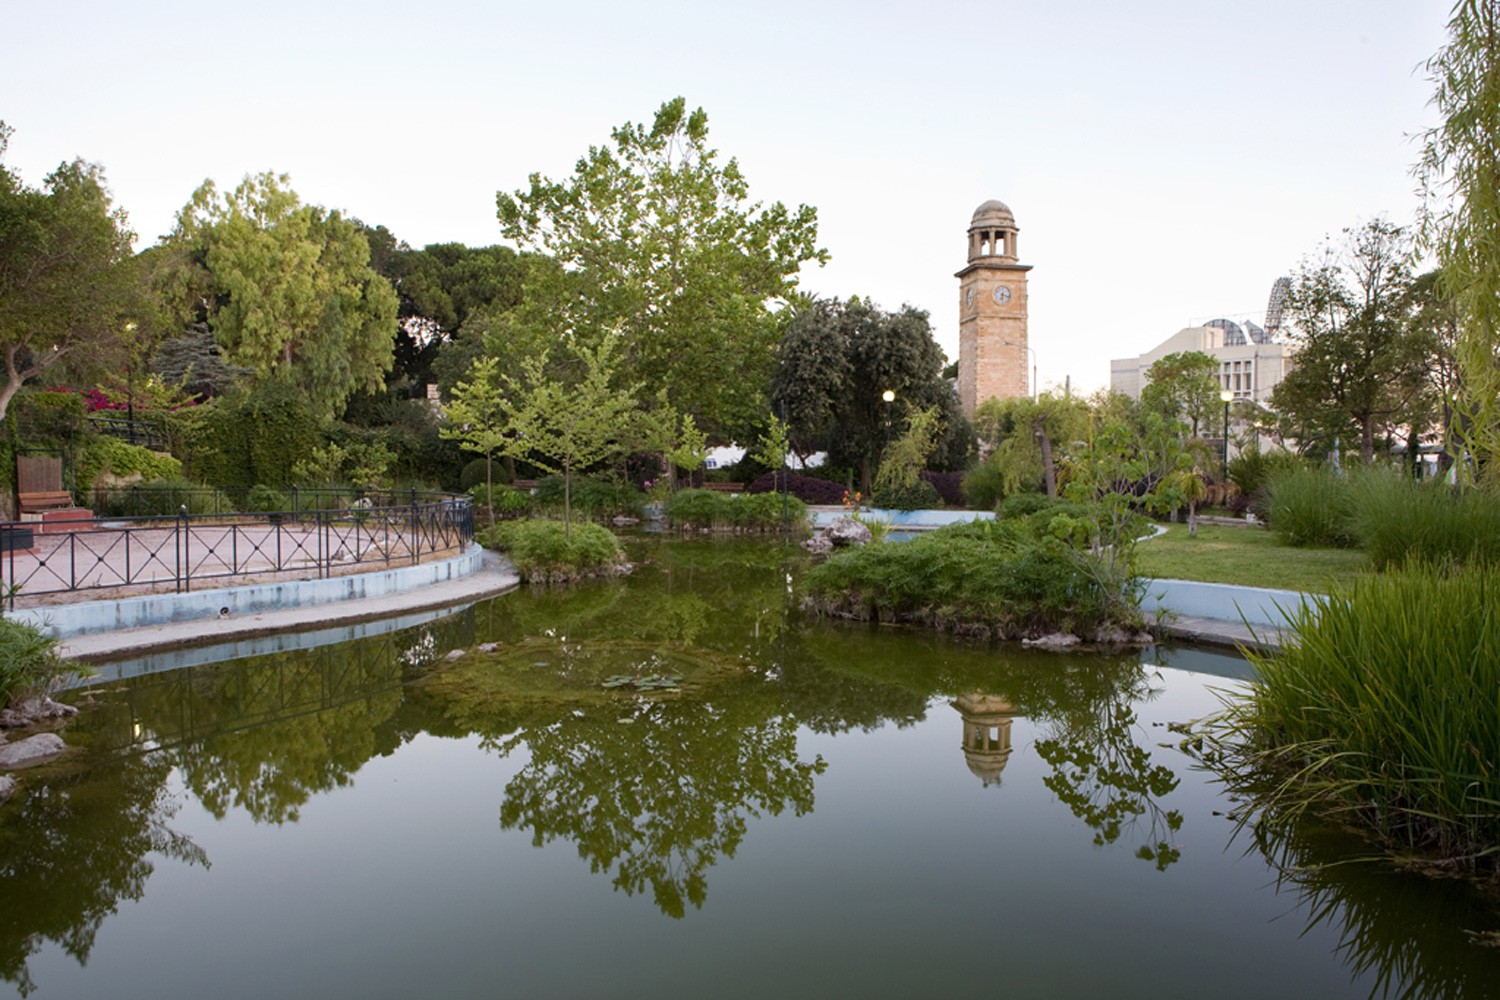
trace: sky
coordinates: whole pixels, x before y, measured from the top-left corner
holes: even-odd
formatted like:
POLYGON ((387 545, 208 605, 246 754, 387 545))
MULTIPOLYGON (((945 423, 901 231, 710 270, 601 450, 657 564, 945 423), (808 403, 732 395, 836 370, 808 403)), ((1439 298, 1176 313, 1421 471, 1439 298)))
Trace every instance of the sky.
POLYGON ((623 122, 649 122, 660 104, 679 95, 708 113, 712 146, 740 163, 755 201, 814 205, 830 264, 803 271, 801 288, 823 296, 865 295, 887 310, 910 304, 930 312, 935 336, 950 358, 957 357, 958 281, 972 211, 987 198, 1004 200, 1018 220, 1020 262, 1031 264, 1029 331, 1042 386, 1105 387, 1111 358, 1143 354, 1182 327, 1217 317, 1261 322, 1272 283, 1342 230, 1381 215, 1401 225, 1414 219, 1417 134, 1435 123, 1423 62, 1443 44, 1451 0, 1049 0, 1045 2, 770 0, 741 5, 666 0, 534 2, 191 3, 0 0, 7 52, 0 64, 0 117, 15 130, 5 160, 30 185, 75 156, 100 164, 143 249, 171 229, 174 216, 205 178, 231 188, 247 173, 287 172, 302 199, 386 226, 409 244, 500 242, 494 194, 527 188, 530 173, 565 178, 581 155, 623 122))

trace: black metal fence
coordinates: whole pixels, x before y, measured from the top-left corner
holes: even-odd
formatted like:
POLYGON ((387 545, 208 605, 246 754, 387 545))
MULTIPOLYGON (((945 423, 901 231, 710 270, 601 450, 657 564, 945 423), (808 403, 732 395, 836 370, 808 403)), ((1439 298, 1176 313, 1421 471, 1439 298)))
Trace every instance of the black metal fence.
POLYGON ((305 578, 324 578, 352 570, 419 563, 424 556, 466 548, 473 540, 473 511, 467 495, 417 494, 406 504, 378 504, 368 495, 341 509, 288 510, 265 514, 222 513, 193 514, 181 509, 175 517, 0 523, 0 594, 15 608, 16 598, 126 587, 186 592, 201 584, 221 585, 236 578, 300 575, 305 578))

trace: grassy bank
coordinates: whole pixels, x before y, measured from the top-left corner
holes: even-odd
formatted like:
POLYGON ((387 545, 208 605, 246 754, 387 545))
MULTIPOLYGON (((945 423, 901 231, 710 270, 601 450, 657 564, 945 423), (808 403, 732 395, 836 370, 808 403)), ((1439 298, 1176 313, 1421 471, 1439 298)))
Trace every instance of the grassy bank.
POLYGON ((1367 554, 1357 550, 1288 545, 1276 534, 1254 526, 1225 526, 1200 524, 1196 537, 1191 537, 1185 524, 1169 525, 1166 534, 1137 545, 1137 570, 1145 577, 1191 580, 1323 593, 1351 584, 1371 567, 1367 554))

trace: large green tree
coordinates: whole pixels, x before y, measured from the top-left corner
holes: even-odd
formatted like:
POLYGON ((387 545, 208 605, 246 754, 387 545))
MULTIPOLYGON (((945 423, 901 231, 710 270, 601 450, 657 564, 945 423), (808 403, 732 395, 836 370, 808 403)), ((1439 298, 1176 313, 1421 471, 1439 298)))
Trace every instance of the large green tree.
POLYGON ((1194 437, 1199 436, 1201 424, 1212 422, 1220 410, 1219 362, 1203 352, 1189 351, 1169 354, 1152 364, 1146 373, 1147 384, 1141 394, 1143 402, 1173 419, 1186 419, 1194 437))
POLYGON ((1298 427, 1304 448, 1313 442, 1357 434, 1361 458, 1368 463, 1374 457, 1376 432, 1409 422, 1420 407, 1426 357, 1421 339, 1411 334, 1411 243, 1406 231, 1379 218, 1346 233, 1340 242, 1328 244, 1316 260, 1304 263, 1295 275, 1288 301, 1294 318, 1295 365, 1273 391, 1270 404, 1298 427))
POLYGON ((874 475, 876 459, 888 441, 903 434, 908 415, 934 406, 940 431, 929 465, 947 466, 962 461, 971 445, 971 433, 950 384, 940 375, 946 359, 932 335, 927 312, 906 305, 897 313, 886 313, 867 300, 855 296, 846 302, 832 300, 807 302, 790 321, 772 381, 772 408, 779 414, 784 408, 790 436, 800 453, 811 452, 820 438, 833 463, 858 469, 861 489, 868 493, 874 475), (894 396, 888 404, 883 397, 888 389, 894 396))
POLYGON ((828 257, 816 244, 816 209, 803 205, 791 211, 778 201, 768 205, 750 201, 748 185, 736 160, 722 161, 708 142, 708 115, 678 97, 662 105, 649 125, 628 123, 613 130, 609 144, 589 148, 570 177, 559 182, 533 173, 528 190, 496 194, 502 235, 520 248, 551 256, 559 267, 529 269, 519 322, 541 328, 550 340, 569 336, 588 346, 614 336, 622 343, 621 364, 629 380, 641 383, 647 399, 664 387, 672 404, 718 442, 745 436, 765 417, 765 393, 779 331, 774 310, 792 296, 801 266, 828 257))
POLYGON ((391 366, 398 300, 389 282, 369 267, 370 245, 360 225, 337 212, 301 203, 285 175, 265 173, 247 177, 234 191, 221 196, 212 180, 204 182, 181 212, 171 241, 186 252, 190 267, 206 270, 211 290, 199 307, 231 363, 251 368, 260 379, 286 378, 305 391, 327 418, 338 415, 354 390, 378 388, 391 366))
MULTIPOLYGON (((113 208, 101 167, 78 160, 60 165, 39 189, 24 184, 18 175, 0 162, 0 349, 4 358, 4 375, 0 387, 0 419, 22 384, 55 367, 70 363, 77 370, 100 368, 110 363, 134 334, 128 315, 136 280, 129 264, 132 239, 123 211, 113 208)), ((0 157, 5 152, 11 130, 0 121, 0 157)))
POLYGON ((1426 65, 1436 88, 1432 102, 1443 121, 1426 133, 1418 174, 1427 197, 1422 236, 1426 245, 1436 249, 1442 266, 1442 283, 1460 318, 1456 353, 1464 384, 1462 406, 1465 419, 1454 423, 1490 479, 1500 482, 1500 6, 1493 0, 1458 0, 1448 25, 1449 41, 1426 65))

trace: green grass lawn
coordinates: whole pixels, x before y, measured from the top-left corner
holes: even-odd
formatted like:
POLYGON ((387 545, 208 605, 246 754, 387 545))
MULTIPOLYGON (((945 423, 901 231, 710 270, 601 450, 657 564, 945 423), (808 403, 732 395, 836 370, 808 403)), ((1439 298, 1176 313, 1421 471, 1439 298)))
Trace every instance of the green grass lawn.
POLYGON ((1235 584, 1322 593, 1352 582, 1359 574, 1371 570, 1368 555, 1361 550, 1288 546, 1275 533, 1257 526, 1200 525, 1196 537, 1189 537, 1187 524, 1171 524, 1166 535, 1141 542, 1137 547, 1137 568, 1142 576, 1235 584))

